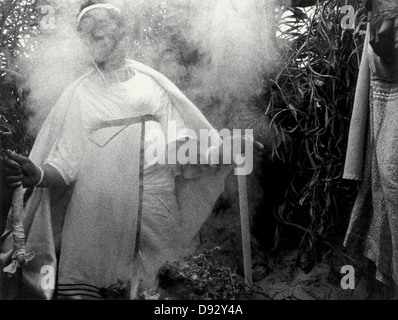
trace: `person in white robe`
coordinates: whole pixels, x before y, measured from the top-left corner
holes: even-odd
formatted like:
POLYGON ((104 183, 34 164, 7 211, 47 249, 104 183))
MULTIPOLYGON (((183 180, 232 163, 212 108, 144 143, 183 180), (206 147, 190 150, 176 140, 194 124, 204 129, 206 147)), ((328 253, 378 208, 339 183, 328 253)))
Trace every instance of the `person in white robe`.
MULTIPOLYGON (((9 187, 34 187, 33 193, 25 207, 27 217, 24 226, 26 234, 26 251, 34 254, 34 259, 23 266, 22 287, 16 280, 0 273, 0 298, 70 299, 137 298, 138 292, 156 287, 156 272, 164 262, 178 260, 193 250, 201 226, 210 214, 214 204, 224 187, 224 179, 231 170, 232 166, 183 166, 177 162, 159 163, 146 155, 151 154, 154 141, 163 141, 164 147, 155 151, 165 153, 164 158, 168 160, 169 150, 199 136, 200 130, 214 129, 200 112, 167 78, 148 67, 134 61, 127 60, 123 44, 124 35, 119 9, 107 4, 94 4, 82 9, 78 19, 78 27, 95 67, 66 89, 44 123, 29 158, 9 152, 6 162, 6 177, 9 187), (54 271, 54 285, 45 276, 51 276, 54 271), (172 126, 177 134, 173 135, 168 132, 172 126)), ((5 268, 12 259, 12 222, 10 217, 0 242, 0 268, 5 268)), ((220 142, 213 142, 207 150, 220 149, 220 142)), ((208 151, 199 157, 209 157, 208 151)), ((161 159, 162 155, 156 154, 156 159, 161 159)), ((263 146, 255 144, 262 151, 263 146)))

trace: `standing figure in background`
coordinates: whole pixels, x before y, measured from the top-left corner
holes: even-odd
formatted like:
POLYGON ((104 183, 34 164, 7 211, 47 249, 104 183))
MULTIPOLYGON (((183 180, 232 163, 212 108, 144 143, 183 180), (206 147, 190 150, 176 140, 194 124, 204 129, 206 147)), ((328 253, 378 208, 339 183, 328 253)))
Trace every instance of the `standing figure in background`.
MULTIPOLYGON (((370 260, 370 268, 371 278, 378 280, 372 284, 374 291, 389 293, 390 298, 396 290, 398 283, 398 124, 398 0, 366 0, 365 5, 369 13, 369 22, 360 69, 354 106, 351 122, 344 178, 361 181, 359 192, 353 209, 349 226, 345 241, 345 247, 370 260), (379 287, 384 290, 375 290, 379 287)), ((370 298, 378 298, 374 295, 370 298)))

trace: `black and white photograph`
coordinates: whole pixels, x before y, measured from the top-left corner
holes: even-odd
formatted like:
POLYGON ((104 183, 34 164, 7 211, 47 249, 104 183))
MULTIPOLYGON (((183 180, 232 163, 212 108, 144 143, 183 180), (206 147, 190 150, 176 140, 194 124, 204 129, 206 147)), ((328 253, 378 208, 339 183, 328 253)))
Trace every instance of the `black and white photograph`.
POLYGON ((265 309, 277 301, 398 300, 398 0, 0 0, 0 300, 129 300, 146 307, 143 318, 204 318, 217 315, 239 319, 254 313, 253 306, 265 309))

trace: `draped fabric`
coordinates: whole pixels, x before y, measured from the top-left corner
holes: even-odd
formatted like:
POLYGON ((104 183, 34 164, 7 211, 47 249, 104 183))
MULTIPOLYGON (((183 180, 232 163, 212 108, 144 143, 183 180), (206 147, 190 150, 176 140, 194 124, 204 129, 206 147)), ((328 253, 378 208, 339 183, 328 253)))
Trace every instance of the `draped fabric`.
MULTIPOLYGON (((396 213, 398 208, 398 177, 397 173, 398 155, 398 74, 396 66, 398 62, 396 55, 391 54, 392 62, 386 61, 375 46, 374 38, 375 26, 372 21, 368 25, 367 33, 357 86, 356 96, 351 123, 344 175, 345 179, 357 180, 361 182, 357 198, 352 211, 351 217, 344 244, 352 254, 368 258, 376 267, 376 279, 386 284, 398 284, 398 218, 396 213)), ((395 1, 378 1, 377 5, 395 4, 395 1)), ((398 43, 395 39, 394 46, 398 43)))
POLYGON ((365 44, 362 56, 356 89, 354 104, 350 123, 348 144, 343 176, 344 179, 353 180, 362 180, 367 130, 368 123, 370 84, 370 74, 368 50, 368 45, 370 33, 368 28, 365 40, 365 44))
POLYGON ((376 279, 389 284, 393 279, 398 285, 398 217, 396 213, 398 206, 398 124, 398 82, 387 83, 376 79, 372 79, 370 88, 371 92, 369 116, 369 130, 364 168, 363 179, 351 216, 350 222, 345 241, 345 246, 357 254, 363 255, 375 263, 377 270, 376 279))
MULTIPOLYGON (((66 89, 44 123, 29 158, 37 165, 48 163, 57 168, 69 186, 66 190, 36 188, 25 207, 27 214, 25 229, 27 236, 27 250, 35 252, 35 259, 23 267, 23 290, 17 279, 10 279, 1 274, 0 298, 5 299, 19 298, 52 299, 57 288, 59 298, 103 298, 102 289, 110 288, 120 282, 131 285, 131 298, 135 298, 139 286, 145 289, 153 287, 157 268, 168 260, 175 260, 195 250, 199 229, 210 214, 214 204, 224 187, 224 178, 232 169, 229 165, 216 168, 190 166, 189 170, 147 162, 141 152, 150 146, 151 134, 160 130, 166 134, 166 143, 172 143, 167 138, 167 126, 172 120, 183 134, 176 138, 189 137, 190 132, 200 134, 201 129, 212 129, 211 125, 192 103, 165 77, 150 68, 130 60, 127 65, 137 74, 131 80, 104 88, 98 88, 98 74, 93 71, 84 76, 66 89), (49 268, 55 270, 57 287, 42 285, 49 268), (145 119, 132 124, 128 120, 139 117, 145 119)), ((0 244, 0 268, 9 263, 12 246, 9 224, 0 244)), ((216 139, 209 147, 218 147, 221 141, 216 139)))
MULTIPOLYGON (((389 44, 389 35, 386 39, 386 43, 383 39, 383 46, 389 46, 390 49, 383 49, 382 52, 387 53, 388 58, 394 57, 394 62, 388 62, 374 50, 375 45, 374 42, 376 31, 381 30, 382 22, 388 20, 379 18, 382 17, 381 12, 387 12, 389 7, 393 7, 397 0, 376 0, 365 0, 366 7, 370 12, 370 21, 367 26, 367 30, 362 57, 358 78, 354 103, 351 119, 348 144, 343 178, 351 180, 356 180, 360 181, 362 179, 368 121, 369 109, 370 82, 371 78, 389 82, 398 80, 398 60, 396 54, 396 49, 393 49, 389 44), (375 18, 379 16, 377 24, 375 18)), ((397 38, 392 43, 394 48, 398 42, 397 38)), ((389 31, 397 35, 395 29, 389 31)))

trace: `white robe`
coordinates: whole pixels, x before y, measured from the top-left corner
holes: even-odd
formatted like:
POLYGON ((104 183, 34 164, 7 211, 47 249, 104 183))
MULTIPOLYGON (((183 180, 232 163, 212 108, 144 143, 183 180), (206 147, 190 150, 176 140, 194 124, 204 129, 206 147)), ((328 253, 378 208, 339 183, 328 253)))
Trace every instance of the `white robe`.
MULTIPOLYGON (((139 194, 139 178, 141 129, 142 123, 109 127, 91 132, 95 126, 106 121, 134 118, 149 114, 157 117, 159 122, 151 121, 145 122, 144 149, 149 148, 153 142, 151 134, 155 132, 164 132, 167 138, 168 123, 175 122, 178 134, 177 138, 190 138, 189 133, 180 114, 174 107, 166 91, 148 75, 136 72, 135 76, 126 82, 103 86, 96 74, 86 79, 76 88, 72 105, 65 119, 65 124, 58 143, 45 162, 55 167, 69 184, 75 182, 74 189, 66 213, 63 230, 58 281, 58 296, 62 298, 96 296, 91 287, 88 291, 86 285, 94 286, 98 288, 107 288, 120 281, 136 286, 142 281, 142 287, 148 289, 155 288, 156 271, 167 261, 179 260, 183 241, 180 214, 175 189, 173 166, 157 164, 144 157, 143 183, 144 187, 142 199, 139 194), (137 214, 139 209, 142 200, 142 221, 140 233, 139 254, 134 258, 137 229, 137 214)), ((175 141, 164 139, 169 145, 175 141)))

